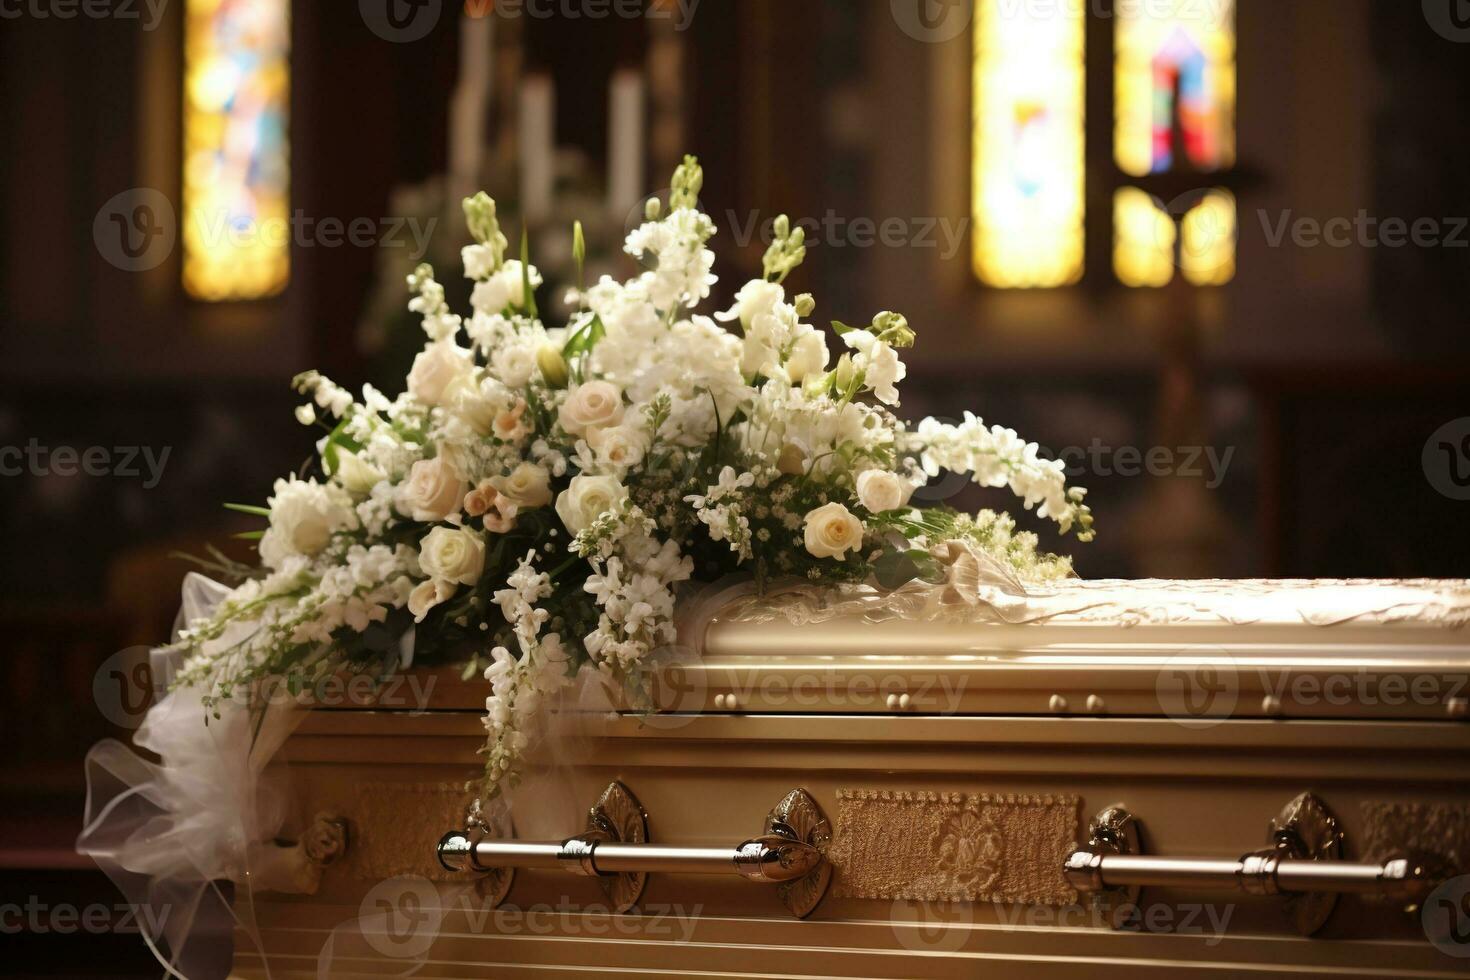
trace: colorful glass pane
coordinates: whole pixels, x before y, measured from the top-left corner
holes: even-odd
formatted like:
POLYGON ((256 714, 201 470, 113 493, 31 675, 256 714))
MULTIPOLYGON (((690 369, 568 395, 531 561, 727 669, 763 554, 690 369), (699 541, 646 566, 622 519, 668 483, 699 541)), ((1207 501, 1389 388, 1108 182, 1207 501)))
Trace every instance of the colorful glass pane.
POLYGON ((1191 169, 1209 172, 1231 167, 1235 156, 1236 44, 1233 0, 1120 0, 1117 10, 1115 91, 1116 109, 1115 153, 1118 166, 1135 177, 1177 169, 1182 155, 1191 169))
POLYGON ((185 47, 183 283, 188 293, 203 300, 255 299, 278 293, 288 283, 290 246, 288 117, 290 22, 289 0, 188 0, 185 47))
POLYGON ((977 5, 973 67, 974 106, 972 191, 974 270, 981 282, 997 287, 1053 287, 1077 282, 1084 269, 1084 4, 1015 4, 1002 0, 985 0, 977 5))

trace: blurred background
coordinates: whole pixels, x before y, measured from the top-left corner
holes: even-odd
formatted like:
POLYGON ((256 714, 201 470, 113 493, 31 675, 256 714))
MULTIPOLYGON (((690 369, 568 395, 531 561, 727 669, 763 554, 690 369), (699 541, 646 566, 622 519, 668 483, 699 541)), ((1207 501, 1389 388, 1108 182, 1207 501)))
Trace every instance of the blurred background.
POLYGON ((210 544, 249 558, 221 501, 263 502, 274 478, 302 465, 315 437, 292 419, 291 375, 314 367, 352 388, 369 379, 395 394, 422 333, 405 311, 404 275, 422 260, 457 282, 461 196, 486 188, 548 276, 541 308, 556 311, 570 276, 571 220, 585 222, 595 271, 631 274, 620 239, 686 151, 705 164, 704 207, 719 224, 716 310, 753 274, 780 212, 807 228, 809 256, 790 284, 818 297, 817 323, 900 310, 918 331, 901 414, 955 417, 968 409, 1036 440, 1090 490, 1100 537, 1089 547, 1062 540, 1083 576, 1463 576, 1470 568, 1470 181, 1470 9, 1459 0, 556 0, 0 0, 0 378, 0 690, 5 762, 0 774, 0 971, 149 976, 151 962, 105 881, 71 852, 82 808, 82 755, 95 740, 135 729, 148 698, 140 651, 168 637, 186 561, 210 544), (104 906, 97 929, 55 913, 104 906))

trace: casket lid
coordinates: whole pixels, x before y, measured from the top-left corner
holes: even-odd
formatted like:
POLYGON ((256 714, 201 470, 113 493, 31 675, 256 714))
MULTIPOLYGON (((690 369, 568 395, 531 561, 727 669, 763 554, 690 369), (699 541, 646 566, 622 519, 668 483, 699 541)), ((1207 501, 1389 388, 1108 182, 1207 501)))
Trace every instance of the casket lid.
POLYGON ((676 682, 665 683, 664 707, 740 712, 1113 715, 1170 717, 1208 722, 1234 717, 1399 718, 1458 720, 1470 713, 1470 581, 1311 580, 1075 581, 1021 595, 983 587, 967 595, 919 583, 886 593, 866 587, 785 589, 725 601, 694 635, 703 638, 676 682))

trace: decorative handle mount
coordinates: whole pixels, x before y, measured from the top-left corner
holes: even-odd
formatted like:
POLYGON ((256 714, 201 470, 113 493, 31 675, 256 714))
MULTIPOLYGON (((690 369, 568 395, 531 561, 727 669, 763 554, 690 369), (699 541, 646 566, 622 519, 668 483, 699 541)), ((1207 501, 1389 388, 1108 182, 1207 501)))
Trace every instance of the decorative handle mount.
POLYGON ((590 810, 585 833, 560 841, 527 841, 491 836, 485 829, 453 830, 441 839, 436 850, 441 864, 450 871, 478 873, 487 877, 486 890, 496 906, 506 898, 515 868, 556 869, 598 878, 616 911, 627 912, 637 904, 650 873, 689 874, 737 874, 751 881, 774 884, 783 903, 799 919, 814 911, 830 885, 831 867, 824 854, 831 837, 831 826, 815 800, 801 788, 790 791, 766 817, 763 833, 732 847, 701 847, 653 844, 648 841, 647 814, 627 786, 614 781, 590 810))

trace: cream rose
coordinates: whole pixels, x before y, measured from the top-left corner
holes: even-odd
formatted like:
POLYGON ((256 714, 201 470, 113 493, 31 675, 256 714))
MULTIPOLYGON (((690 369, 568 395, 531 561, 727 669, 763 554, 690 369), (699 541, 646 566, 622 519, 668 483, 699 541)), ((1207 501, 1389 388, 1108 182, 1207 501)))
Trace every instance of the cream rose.
POLYGON ((845 558, 848 551, 855 551, 860 548, 865 530, 864 525, 842 503, 832 502, 810 511, 804 519, 805 524, 804 543, 809 553, 818 558, 845 558))
POLYGON ((428 522, 440 521, 459 510, 462 501, 469 489, 467 482, 459 476, 443 457, 426 460, 414 462, 407 479, 398 489, 396 504, 398 510, 415 521, 428 522))
POLYGON ((649 439, 644 430, 625 425, 612 427, 591 429, 587 435, 587 440, 592 449, 596 451, 600 460, 611 466, 624 469, 634 466, 641 462, 649 447, 649 439))
POLYGON ((507 476, 496 478, 491 482, 499 493, 510 500, 520 509, 531 509, 544 506, 551 502, 552 496, 549 486, 550 475, 545 468, 534 463, 524 462, 519 465, 507 476))
POLYGON ((385 479, 385 475, 377 468, 365 462, 356 454, 351 451, 338 448, 336 456, 337 464, 332 475, 349 492, 358 495, 366 495, 380 482, 385 479))
POLYGON ((484 539, 480 534, 468 528, 436 527, 420 541, 420 566, 434 580, 469 585, 475 584, 483 572, 485 557, 484 539))
POLYGON ((617 387, 605 381, 591 381, 578 386, 571 391, 559 411, 559 418, 564 430, 576 435, 585 435, 589 429, 617 426, 621 421, 624 413, 621 392, 617 387))
POLYGON ((617 479, 608 475, 591 475, 583 474, 573 478, 568 488, 557 498, 555 509, 568 531, 577 534, 626 499, 627 491, 617 479))
POLYGON ((874 469, 861 472, 856 479, 856 488, 859 500, 864 508, 874 514, 905 507, 913 490, 906 480, 891 472, 874 469))
POLYGON ((407 605, 416 622, 422 622, 431 609, 452 597, 458 589, 457 584, 440 580, 430 580, 421 583, 412 590, 407 601, 407 605))
POLYGON ((466 353, 451 341, 441 341, 430 345, 416 357, 407 380, 408 390, 421 403, 433 406, 441 405, 446 395, 471 371, 472 366, 466 353))

